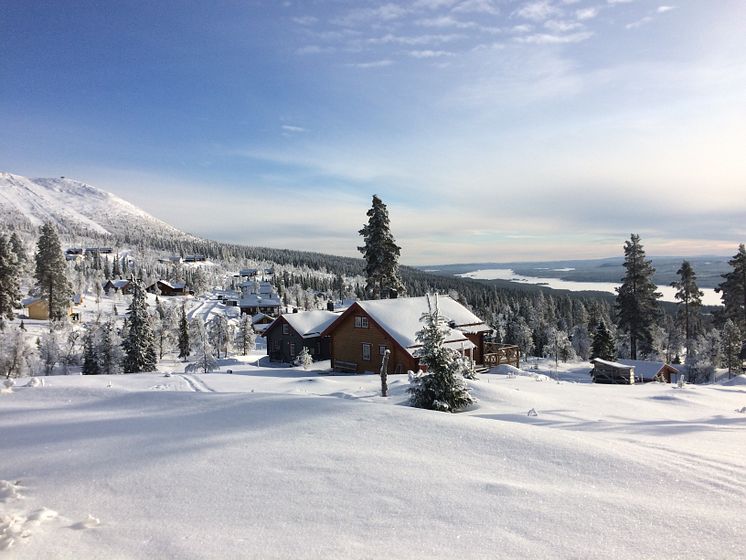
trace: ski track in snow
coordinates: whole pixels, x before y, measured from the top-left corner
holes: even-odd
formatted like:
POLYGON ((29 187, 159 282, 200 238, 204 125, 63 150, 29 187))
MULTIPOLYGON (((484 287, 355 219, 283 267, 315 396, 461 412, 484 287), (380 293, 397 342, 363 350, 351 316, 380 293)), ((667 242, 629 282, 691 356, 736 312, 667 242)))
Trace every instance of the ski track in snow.
POLYGON ((193 392, 209 392, 214 393, 215 391, 211 388, 203 381, 196 376, 184 374, 180 374, 179 376, 184 379, 189 386, 193 392))

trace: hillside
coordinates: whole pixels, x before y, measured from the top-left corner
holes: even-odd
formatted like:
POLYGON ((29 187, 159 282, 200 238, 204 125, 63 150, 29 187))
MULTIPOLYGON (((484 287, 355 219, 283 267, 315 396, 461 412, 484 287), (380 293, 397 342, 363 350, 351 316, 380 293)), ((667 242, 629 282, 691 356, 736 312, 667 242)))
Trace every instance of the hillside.
POLYGON ((131 237, 146 236, 186 237, 184 233, 113 194, 81 182, 65 178, 29 178, 0 171, 0 222, 22 229, 35 228, 48 221, 54 224, 62 235, 69 235, 94 238, 105 236, 131 237))

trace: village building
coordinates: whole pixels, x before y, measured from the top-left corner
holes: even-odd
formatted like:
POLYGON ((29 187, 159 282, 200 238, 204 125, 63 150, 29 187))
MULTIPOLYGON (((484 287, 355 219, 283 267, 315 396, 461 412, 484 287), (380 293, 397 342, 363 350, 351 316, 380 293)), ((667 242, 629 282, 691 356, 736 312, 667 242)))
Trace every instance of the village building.
POLYGON ((131 284, 130 280, 118 279, 116 280, 109 280, 104 284, 103 288, 104 292, 108 295, 112 291, 126 295, 131 293, 131 284))
MULTIPOLYGON (((412 297, 355 302, 322 333, 322 337, 330 337, 332 365, 334 369, 353 372, 378 371, 385 351, 390 350, 389 367, 393 374, 419 369, 418 351, 422 346, 416 339, 416 333, 424 327, 421 318, 428 310, 427 297, 412 297)), ((465 307, 448 296, 438 296, 438 307, 447 324, 445 346, 457 351, 476 364, 484 364, 486 340, 492 329, 465 307)))
POLYGON ((634 367, 634 373, 635 377, 638 382, 646 382, 659 381, 669 383, 674 383, 678 381, 678 377, 681 372, 676 367, 661 361, 632 360, 630 359, 618 359, 618 363, 625 365, 634 367))
POLYGON ((263 333, 267 328, 275 319, 275 318, 269 315, 262 313, 257 313, 251 317, 253 330, 258 334, 263 333))
POLYGON ((242 314, 249 314, 253 316, 257 314, 261 313, 275 317, 279 314, 282 303, 279 295, 275 290, 273 285, 269 282, 261 282, 257 280, 243 282, 240 286, 241 296, 238 302, 242 314))
POLYGON ((187 290, 186 282, 172 282, 164 280, 159 280, 148 287, 146 291, 153 293, 158 293, 164 296, 180 296, 193 295, 193 292, 187 290))
POLYGON ((594 366, 590 373, 594 383, 609 384, 625 384, 630 385, 635 383, 635 366, 612 361, 604 360, 600 358, 595 358, 590 361, 594 366))
POLYGON ((267 339, 267 353, 271 361, 292 362, 302 350, 305 346, 315 361, 330 359, 330 338, 321 336, 324 330, 339 317, 338 313, 322 310, 314 310, 281 315, 268 326, 262 335, 267 339))
MULTIPOLYGON (((25 299, 21 302, 26 311, 26 314, 29 319, 40 320, 49 320, 49 309, 47 300, 40 297, 30 297, 25 299)), ((66 312, 67 316, 74 316, 72 304, 68 306, 66 312)))

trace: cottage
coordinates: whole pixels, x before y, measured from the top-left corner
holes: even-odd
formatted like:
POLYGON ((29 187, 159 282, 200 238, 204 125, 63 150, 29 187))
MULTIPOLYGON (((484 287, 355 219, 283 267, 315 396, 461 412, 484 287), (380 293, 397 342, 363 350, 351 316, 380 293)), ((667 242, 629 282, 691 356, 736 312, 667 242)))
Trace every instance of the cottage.
POLYGON ((253 316, 259 313, 261 313, 275 317, 279 314, 281 306, 281 299, 270 282, 249 281, 240 284, 241 293, 241 297, 238 302, 242 314, 249 314, 253 316))
POLYGON ((131 293, 131 289, 130 280, 116 279, 118 280, 109 280, 104 284, 103 288, 104 292, 108 295, 112 290, 116 293, 120 292, 124 295, 131 293))
MULTIPOLYGON (((22 305, 26 310, 27 317, 30 319, 39 320, 49 320, 49 309, 47 300, 40 297, 31 297, 23 300, 22 305)), ((72 305, 70 305, 66 312, 68 316, 73 315, 72 305)))
POLYGON ((264 332, 267 328, 276 318, 263 313, 258 313, 251 317, 253 329, 256 333, 260 334, 264 332))
POLYGON ((599 358, 596 358, 590 361, 595 366, 590 373, 594 383, 613 384, 628 384, 630 385, 635 383, 635 366, 611 361, 604 360, 599 358))
POLYGON ((642 382, 661 381, 668 383, 677 382, 680 371, 676 368, 664 362, 658 361, 635 360, 625 359, 619 359, 618 363, 634 367, 635 376, 637 380, 642 382))
MULTIPOLYGON (((385 351, 390 350, 389 364, 392 372, 399 373, 418 369, 419 363, 416 356, 421 345, 416 339, 416 334, 424 326, 420 319, 428 310, 427 297, 413 297, 354 302, 322 335, 332 337, 332 368, 356 372, 378 371, 385 351)), ((446 346, 460 352, 478 364, 483 362, 485 337, 491 332, 491 328, 465 307, 448 296, 439 296, 438 303, 440 312, 447 322, 446 346)))
POLYGON ((193 292, 187 290, 186 283, 182 281, 180 282, 171 282, 163 280, 159 280, 147 288, 147 291, 151 293, 159 293, 164 296, 178 296, 193 295, 193 292))
POLYGON ((336 313, 322 310, 315 310, 282 315, 273 321, 262 334, 267 340, 267 353, 271 361, 292 362, 305 346, 315 361, 330 359, 330 338, 322 336, 322 332, 340 316, 336 313))

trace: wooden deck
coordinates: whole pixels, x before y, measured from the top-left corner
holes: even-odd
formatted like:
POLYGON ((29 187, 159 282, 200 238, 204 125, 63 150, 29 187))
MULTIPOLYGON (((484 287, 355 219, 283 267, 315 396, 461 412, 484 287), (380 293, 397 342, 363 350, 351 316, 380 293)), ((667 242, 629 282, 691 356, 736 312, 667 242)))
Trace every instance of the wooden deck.
POLYGON ((484 349, 483 362, 486 367, 495 367, 504 364, 508 364, 518 368, 520 367, 520 349, 516 345, 503 344, 492 342, 484 342, 484 349))

